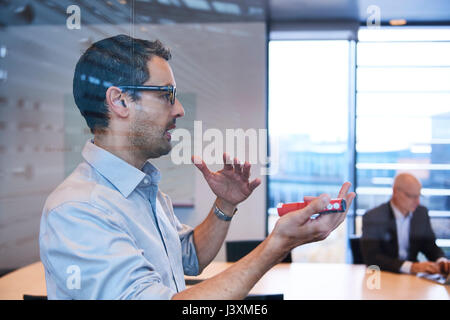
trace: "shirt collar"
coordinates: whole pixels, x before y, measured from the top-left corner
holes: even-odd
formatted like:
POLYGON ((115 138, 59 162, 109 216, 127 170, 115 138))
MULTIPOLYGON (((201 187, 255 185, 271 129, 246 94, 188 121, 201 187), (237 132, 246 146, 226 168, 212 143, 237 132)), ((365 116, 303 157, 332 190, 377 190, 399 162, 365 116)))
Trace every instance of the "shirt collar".
POLYGON ((149 162, 146 162, 141 171, 118 157, 94 144, 92 140, 88 140, 83 148, 82 155, 84 159, 115 187, 119 190, 124 197, 128 197, 139 184, 144 180, 144 185, 153 184, 157 185, 160 180, 160 173, 158 169, 149 162))
POLYGON ((393 210, 394 215, 396 219, 403 219, 410 218, 412 215, 410 211, 407 216, 404 216, 400 210, 393 204, 392 200, 391 199, 390 204, 393 210))

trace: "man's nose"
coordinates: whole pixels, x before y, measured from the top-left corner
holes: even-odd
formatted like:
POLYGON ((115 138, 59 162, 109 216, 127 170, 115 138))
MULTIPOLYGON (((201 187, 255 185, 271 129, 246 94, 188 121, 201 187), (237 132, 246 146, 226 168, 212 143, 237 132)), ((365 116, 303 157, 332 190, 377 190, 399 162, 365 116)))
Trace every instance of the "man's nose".
POLYGON ((175 113, 174 117, 176 118, 180 118, 184 116, 185 114, 185 113, 184 109, 182 105, 178 99, 175 100, 174 113, 175 113))

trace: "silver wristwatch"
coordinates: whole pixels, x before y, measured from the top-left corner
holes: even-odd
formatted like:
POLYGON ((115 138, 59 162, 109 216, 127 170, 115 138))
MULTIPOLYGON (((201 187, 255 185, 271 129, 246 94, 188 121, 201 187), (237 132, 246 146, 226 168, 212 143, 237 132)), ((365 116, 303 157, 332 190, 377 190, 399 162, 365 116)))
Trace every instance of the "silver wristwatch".
POLYGON ((216 216, 220 219, 224 221, 231 221, 234 215, 237 211, 237 209, 236 207, 233 213, 233 216, 229 216, 227 215, 216 206, 218 205, 215 205, 213 210, 216 216))

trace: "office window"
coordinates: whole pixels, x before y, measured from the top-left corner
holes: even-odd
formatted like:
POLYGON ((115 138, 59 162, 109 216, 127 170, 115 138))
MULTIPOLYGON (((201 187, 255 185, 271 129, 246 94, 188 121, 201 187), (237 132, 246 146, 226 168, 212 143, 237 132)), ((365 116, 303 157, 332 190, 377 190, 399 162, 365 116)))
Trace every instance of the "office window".
MULTIPOLYGON (((349 57, 350 47, 348 41, 269 41, 269 99, 268 126, 272 154, 278 150, 279 160, 278 172, 268 176, 268 233, 272 230, 277 219, 276 207, 278 203, 302 201, 304 196, 310 195, 315 196, 324 193, 336 196, 343 182, 348 179, 349 163, 348 137, 349 133, 349 57)), ((345 262, 347 226, 343 223, 327 240, 297 248, 292 254, 294 261, 325 262, 345 262)))
POLYGON ((358 201, 357 206, 356 233, 361 234, 361 215, 368 210, 390 199, 393 178, 399 172, 408 171, 416 175, 423 185, 421 203, 429 208, 432 224, 440 245, 449 247, 450 230, 450 29, 427 28, 429 29, 400 29, 360 30, 357 49, 356 138, 356 172, 358 201))

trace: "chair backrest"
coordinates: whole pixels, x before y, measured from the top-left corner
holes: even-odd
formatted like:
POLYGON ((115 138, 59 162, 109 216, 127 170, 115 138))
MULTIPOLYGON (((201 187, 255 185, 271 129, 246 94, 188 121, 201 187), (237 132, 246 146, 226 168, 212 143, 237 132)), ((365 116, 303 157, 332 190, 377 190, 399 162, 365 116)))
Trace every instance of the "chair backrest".
POLYGON ((284 294, 265 294, 267 295, 261 294, 250 294, 243 300, 284 300, 284 294))
POLYGON ((47 300, 47 296, 36 295, 24 294, 23 296, 23 300, 47 300))
MULTIPOLYGON (((260 240, 240 240, 236 241, 226 241, 226 256, 227 262, 235 262, 242 258, 256 248, 262 241, 260 240)), ((286 257, 282 262, 286 262, 288 263, 292 262, 291 252, 286 257)))
POLYGON ((364 264, 363 259, 361 251, 361 238, 358 236, 351 236, 349 237, 350 245, 351 249, 353 258, 353 264, 364 264))

